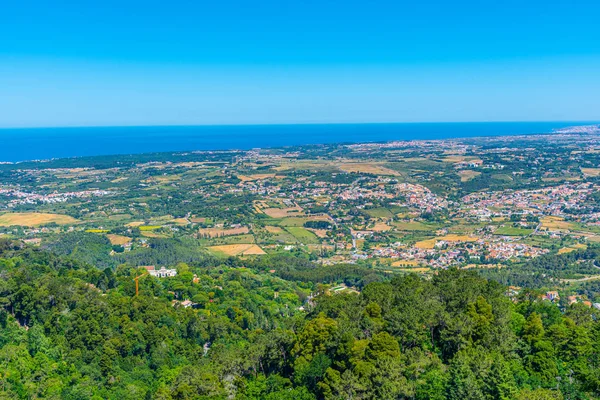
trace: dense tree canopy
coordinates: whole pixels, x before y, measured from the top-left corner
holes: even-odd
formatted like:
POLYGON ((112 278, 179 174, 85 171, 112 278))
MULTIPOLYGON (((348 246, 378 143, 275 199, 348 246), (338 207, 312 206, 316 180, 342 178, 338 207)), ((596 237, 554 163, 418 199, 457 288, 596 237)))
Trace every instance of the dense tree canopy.
MULTIPOLYGON (((147 275, 140 279, 140 295, 135 297, 134 277, 143 272, 126 266, 101 270, 39 249, 23 248, 7 241, 0 243, 0 398, 111 399, 202 399, 211 398, 268 399, 582 399, 600 397, 600 326, 593 311, 576 303, 563 313, 552 303, 525 294, 515 302, 505 295, 505 287, 463 270, 441 271, 429 281, 409 274, 366 284, 361 293, 331 294, 319 284, 296 277, 288 281, 264 270, 265 265, 238 266, 178 264, 175 278, 158 279, 147 275), (192 300, 194 307, 185 307, 182 300, 192 300)), ((289 270, 308 270, 310 265, 300 261, 289 270)))

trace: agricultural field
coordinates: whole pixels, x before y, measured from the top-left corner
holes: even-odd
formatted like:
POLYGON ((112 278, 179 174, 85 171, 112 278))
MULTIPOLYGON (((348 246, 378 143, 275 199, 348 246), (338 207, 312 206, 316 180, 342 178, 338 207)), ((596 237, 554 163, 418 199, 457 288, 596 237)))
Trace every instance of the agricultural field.
POLYGON ((377 162, 367 163, 362 163, 349 162, 337 164, 338 168, 343 171, 348 173, 353 172, 364 173, 369 174, 380 175, 384 176, 386 175, 397 176, 400 174, 398 172, 388 168, 377 162))
POLYGON ((312 232, 304 228, 300 227, 287 227, 286 230, 296 238, 303 244, 316 244, 320 243, 318 237, 312 232))
POLYGON ((554 230, 571 230, 574 228, 574 224, 570 222, 566 221, 562 218, 558 217, 549 216, 541 219, 542 227, 543 229, 554 230))
POLYGON ((258 255, 262 255, 266 254, 258 245, 254 244, 230 244, 226 245, 220 245, 207 247, 210 251, 218 255, 227 256, 243 256, 258 255))
POLYGON ((53 223, 60 225, 76 224, 80 221, 67 215, 44 213, 26 212, 24 213, 10 213, 0 214, 0 226, 29 226, 33 227, 53 223))
POLYGON ((141 232, 145 232, 152 231, 162 228, 162 226, 160 225, 139 225, 138 228, 141 232))
POLYGON ((460 177, 461 182, 467 182, 481 175, 481 172, 477 171, 469 170, 461 170, 457 173, 460 177))
POLYGON ((198 229, 198 233, 202 236, 213 238, 217 237, 237 235, 247 234, 249 232, 249 228, 246 225, 241 227, 233 228, 202 228, 198 229))
POLYGON ((283 228, 275 226, 265 226, 264 229, 268 232, 272 234, 280 234, 285 232, 283 228))
POLYGON ((508 226, 502 226, 498 228, 494 231, 495 236, 496 235, 511 236, 525 236, 531 234, 533 231, 533 229, 528 229, 516 227, 508 226))
POLYGON ((389 210, 386 208, 380 207, 378 208, 366 209, 365 212, 370 216, 374 218, 381 218, 388 219, 394 217, 394 214, 389 210))
POLYGON ((256 242, 254 235, 250 234, 243 234, 239 235, 231 236, 227 236, 211 239, 210 238, 210 243, 215 245, 220 244, 251 244, 256 242))
POLYGON ((425 223, 418 221, 398 221, 393 223, 396 229, 400 231, 421 231, 425 232, 434 231, 440 227, 439 225, 436 225, 425 223))
POLYGON ((276 175, 274 173, 272 174, 263 174, 243 175, 238 175, 237 177, 243 182, 250 182, 258 180, 270 179, 275 178, 276 175))
POLYGON ((581 171, 585 176, 594 177, 599 177, 600 175, 600 168, 583 168, 582 166, 581 171))
POLYGON ((415 247, 422 249, 433 249, 437 243, 441 241, 453 243, 458 242, 466 242, 464 243, 472 242, 476 242, 479 238, 471 236, 465 235, 450 234, 438 237, 421 241, 415 243, 415 247))
POLYGON ((126 236, 115 234, 108 234, 106 235, 112 245, 125 245, 132 242, 132 238, 126 236))
POLYGON ((377 232, 383 232, 391 230, 392 228, 391 226, 383 222, 377 222, 373 227, 369 228, 371 230, 377 232))

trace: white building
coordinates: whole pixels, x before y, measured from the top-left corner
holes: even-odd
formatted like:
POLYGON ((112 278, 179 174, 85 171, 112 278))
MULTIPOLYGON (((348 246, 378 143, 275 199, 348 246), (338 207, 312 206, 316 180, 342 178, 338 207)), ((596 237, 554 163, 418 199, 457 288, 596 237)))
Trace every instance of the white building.
POLYGON ((154 266, 145 266, 141 268, 145 268, 147 270, 149 274, 155 277, 163 278, 168 277, 173 277, 177 275, 177 273, 176 269, 167 269, 164 267, 162 267, 158 270, 156 270, 154 266))

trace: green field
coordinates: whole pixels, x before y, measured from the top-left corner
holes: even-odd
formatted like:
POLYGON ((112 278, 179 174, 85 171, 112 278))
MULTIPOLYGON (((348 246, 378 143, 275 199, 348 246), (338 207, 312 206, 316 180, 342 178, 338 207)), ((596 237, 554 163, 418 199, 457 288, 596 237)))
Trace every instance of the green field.
POLYGON ((531 229, 520 228, 509 226, 504 226, 506 227, 501 227, 497 229, 494 233, 495 235, 512 236, 525 236, 530 234, 534 231, 531 229))
POLYGON ((255 243, 254 235, 250 234, 244 234, 240 235, 228 236, 212 239, 209 241, 210 245, 231 244, 251 244, 255 243))
POLYGON ((277 225, 284 227, 302 227, 306 221, 310 220, 309 219, 297 217, 291 217, 289 218, 283 218, 277 225))
POLYGON ((320 243, 318 237, 313 233, 301 227, 287 227, 286 230, 301 242, 304 244, 316 244, 320 243))
POLYGON ((441 228, 441 226, 436 224, 426 224, 421 222, 413 221, 407 222, 401 221, 399 222, 394 222, 393 224, 398 230, 403 231, 434 231, 441 228))
POLYGON ((364 210, 368 215, 374 218, 391 218, 395 216, 393 215, 391 211, 386 208, 382 207, 377 207, 379 208, 376 208, 364 210))

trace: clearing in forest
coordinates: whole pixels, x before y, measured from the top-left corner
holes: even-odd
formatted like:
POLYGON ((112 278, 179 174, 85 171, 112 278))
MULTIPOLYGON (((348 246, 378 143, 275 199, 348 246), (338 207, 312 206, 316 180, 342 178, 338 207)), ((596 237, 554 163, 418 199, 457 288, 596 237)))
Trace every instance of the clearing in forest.
POLYGON ((115 234, 108 234, 106 235, 112 245, 124 245, 129 243, 133 240, 131 238, 126 236, 115 234))
POLYGON ((457 172, 460 177, 461 182, 466 182, 471 180, 475 178, 480 175, 481 175, 481 172, 470 170, 461 170, 457 172))

